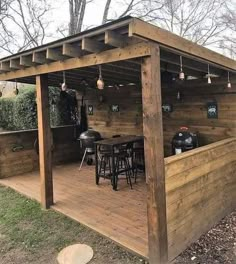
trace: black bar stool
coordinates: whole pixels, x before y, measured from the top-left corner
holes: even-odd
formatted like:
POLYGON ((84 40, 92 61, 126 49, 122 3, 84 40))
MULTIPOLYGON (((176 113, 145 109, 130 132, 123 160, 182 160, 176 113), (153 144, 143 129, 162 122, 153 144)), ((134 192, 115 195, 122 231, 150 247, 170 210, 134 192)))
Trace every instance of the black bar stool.
POLYGON ((102 176, 105 180, 105 178, 109 178, 111 179, 112 172, 111 159, 111 151, 108 149, 99 147, 101 148, 98 149, 99 153, 99 167, 98 171, 99 177, 102 176))

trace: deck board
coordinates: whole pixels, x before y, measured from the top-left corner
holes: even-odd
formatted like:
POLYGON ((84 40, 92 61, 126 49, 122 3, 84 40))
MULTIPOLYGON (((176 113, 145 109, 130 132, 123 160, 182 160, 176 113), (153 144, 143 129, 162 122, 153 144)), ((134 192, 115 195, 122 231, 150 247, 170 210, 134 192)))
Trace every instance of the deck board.
MULTIPOLYGON (((146 258, 148 254, 147 229, 146 189, 144 180, 139 179, 137 183, 133 185, 133 190, 130 189, 125 180, 120 180, 118 184, 119 190, 116 192, 112 190, 109 180, 105 180, 101 179, 99 187, 95 185, 95 170, 93 166, 84 166, 80 172, 78 169, 78 164, 70 164, 66 165, 53 167, 54 190, 55 204, 52 208, 64 214, 86 226, 98 232, 108 238, 113 240, 126 249, 146 258)), ((39 172, 32 172, 25 174, 16 176, 0 180, 0 184, 10 187, 23 194, 40 202, 40 191, 39 172)))

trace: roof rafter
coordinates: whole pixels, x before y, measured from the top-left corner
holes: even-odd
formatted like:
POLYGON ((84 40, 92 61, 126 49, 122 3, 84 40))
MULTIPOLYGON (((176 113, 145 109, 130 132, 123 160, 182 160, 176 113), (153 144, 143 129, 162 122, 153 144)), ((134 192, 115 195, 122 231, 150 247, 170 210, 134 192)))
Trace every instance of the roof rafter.
POLYGON ((80 47, 79 49, 79 46, 74 44, 64 43, 63 46, 62 51, 62 55, 70 57, 81 57, 82 55, 82 51, 80 47))
MULTIPOLYGON (((18 70, 13 72, 9 72, 0 74, 0 80, 8 80, 41 74, 42 74, 67 70, 85 67, 113 62, 135 58, 142 57, 150 55, 150 47, 148 43, 140 43, 138 44, 131 45, 122 49, 118 48, 101 52, 96 54, 92 54, 86 55, 80 58, 74 58, 66 59, 63 61, 58 61, 31 67, 22 70, 18 70)), ((42 61, 33 59, 34 62, 40 62, 42 61)), ((35 55, 39 53, 34 52, 35 55)))
POLYGON ((0 62, 0 80, 11 80, 18 79, 45 73, 50 73, 67 70, 72 70, 77 68, 90 67, 90 69, 100 64, 108 64, 103 67, 105 75, 110 79, 114 78, 118 80, 123 77, 124 80, 132 80, 140 77, 140 62, 132 59, 148 56, 150 51, 149 46, 151 41, 160 46, 161 70, 177 73, 179 72, 179 56, 183 55, 183 67, 186 75, 189 75, 202 78, 207 72, 207 64, 210 64, 211 73, 221 76, 227 74, 227 71, 236 72, 236 62, 224 56, 189 41, 162 29, 135 18, 127 17, 81 33, 26 51, 4 58, 0 62))
POLYGON ((193 59, 194 59, 215 64, 221 68, 236 71, 236 61, 222 55, 190 41, 181 37, 170 32, 136 18, 133 18, 132 22, 129 25, 129 36, 132 37, 136 36, 142 38, 151 40, 159 43, 166 48, 170 47, 170 48, 178 53, 178 51, 183 53, 193 59))
POLYGON ((129 38, 127 36, 123 36, 111 30, 107 30, 106 32, 105 30, 105 41, 104 39, 105 44, 106 44, 116 47, 120 47, 120 48, 124 47, 128 44, 129 38))

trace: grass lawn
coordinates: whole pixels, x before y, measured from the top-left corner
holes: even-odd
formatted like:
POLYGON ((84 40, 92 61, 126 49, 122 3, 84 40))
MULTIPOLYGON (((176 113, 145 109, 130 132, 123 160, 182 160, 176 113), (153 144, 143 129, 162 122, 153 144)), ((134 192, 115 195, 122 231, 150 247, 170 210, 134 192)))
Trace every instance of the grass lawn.
POLYGON ((57 264, 56 258, 59 251, 66 246, 76 243, 85 243, 92 247, 94 251, 94 258, 90 263, 102 264, 106 263, 113 264, 129 264, 146 263, 142 259, 129 253, 87 228, 59 213, 49 210, 42 210, 37 202, 26 198, 10 189, 0 186, 0 263, 3 264, 50 264, 57 264))
MULTIPOLYGON (((94 257, 90 263, 93 264, 134 264, 145 263, 144 260, 127 252, 98 234, 61 214, 51 210, 42 210, 38 202, 28 199, 8 188, 0 186, 0 264, 56 264, 57 253, 63 248, 74 243, 84 243, 92 247, 94 251, 94 257)), ((236 210, 226 217, 194 243, 172 262, 174 264, 236 264, 236 210)))

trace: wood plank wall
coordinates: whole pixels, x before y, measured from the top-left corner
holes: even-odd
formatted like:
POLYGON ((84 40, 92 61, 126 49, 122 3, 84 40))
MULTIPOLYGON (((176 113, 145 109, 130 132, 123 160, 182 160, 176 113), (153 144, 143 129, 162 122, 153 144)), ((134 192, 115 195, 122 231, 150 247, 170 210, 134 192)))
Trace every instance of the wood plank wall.
POLYGON ((171 260, 179 254, 189 245, 200 237, 203 233, 207 231, 222 218, 233 210, 236 206, 236 138, 230 138, 187 152, 174 156, 165 159, 166 184, 167 202, 167 223, 169 251, 169 259, 171 260))
MULTIPOLYGON (((4 133, 0 134, 0 178, 12 176, 32 171, 38 169, 38 156, 35 151, 34 146, 34 142, 37 137, 37 130, 30 130, 26 131, 21 131, 4 133), (23 145, 23 150, 13 151, 15 147, 19 147, 23 145)), ((79 145, 74 136, 74 130, 71 126, 69 127, 60 127, 52 129, 54 146, 53 155, 53 160, 54 164, 59 164, 70 161, 75 161, 80 158, 79 149, 79 145)))
MULTIPOLYGON (((211 85, 206 84, 206 80, 202 81, 186 81, 179 85, 171 85, 171 87, 167 87, 163 85, 162 93, 163 103, 169 103, 173 104, 174 111, 171 113, 163 113, 164 138, 165 148, 165 157, 171 154, 170 141, 180 126, 187 126, 193 131, 198 131, 200 138, 200 144, 203 145, 218 141, 225 138, 236 135, 236 79, 232 80, 232 90, 225 89, 227 80, 213 80, 211 85), (206 103, 215 100, 218 102, 218 119, 208 119, 206 112, 206 103), (176 95, 178 90, 184 95, 182 101, 176 101, 176 95)), ((94 116, 88 116, 89 126, 101 132, 104 137, 109 137, 116 134, 127 134, 142 135, 142 106, 141 89, 134 86, 128 86, 116 88, 112 87, 107 88, 102 91, 88 89, 84 95, 86 105, 94 105, 94 116), (111 112, 110 107, 113 104, 118 104, 120 109, 118 113, 111 112), (98 101, 101 94, 103 97, 103 102, 98 101)), ((21 173, 25 172, 24 167, 28 170, 34 169, 37 163, 37 157, 32 150, 32 145, 37 133, 35 132, 19 132, 18 137, 14 134, 0 135, 0 157, 1 165, 0 169, 2 175, 13 175, 19 171, 21 173), (13 153, 9 148, 9 144, 12 146, 15 142, 24 142, 25 146, 24 152, 18 152, 26 156, 24 160, 25 165, 18 166, 22 161, 17 158, 18 153, 13 153), (17 166, 9 166, 15 164, 17 166)), ((66 142, 68 134, 62 131, 54 134, 55 140, 61 143, 57 143, 57 151, 54 152, 54 160, 62 161, 67 157, 73 157, 74 149, 66 142)), ((78 103, 81 104, 81 99, 78 103)))
POLYGON ((173 113, 163 113, 165 152, 166 156, 171 155, 171 140, 177 130, 182 126, 187 126, 190 130, 199 134, 200 145, 204 145, 218 141, 236 135, 236 79, 232 80, 232 89, 226 89, 227 79, 212 78, 212 84, 207 84, 207 80, 194 80, 182 82, 180 81, 168 86, 164 86, 162 90, 163 96, 163 103, 169 103, 173 105, 173 113), (218 105, 218 119, 207 119, 207 102, 217 101, 218 105), (178 90, 182 94, 182 98, 179 102, 176 98, 178 90))
MULTIPOLYGON (((88 120, 89 126, 101 133, 103 137, 110 137, 117 134, 126 135, 143 135, 142 126, 142 104, 141 89, 131 85, 132 86, 123 86, 118 88, 112 87, 105 88, 104 90, 100 91, 98 89, 94 90, 87 90, 84 96, 86 106, 93 105, 94 111, 94 115, 88 116, 88 120), (111 104, 119 104, 119 112, 111 112, 111 104), (104 101, 102 102, 99 101, 100 96, 102 96, 104 101)), ((82 95, 80 92, 78 104, 81 105, 81 99, 82 95)))
MULTIPOLYGON (((163 103, 169 103, 173 105, 174 112, 170 113, 163 113, 164 144, 165 156, 171 156, 171 141, 174 135, 181 126, 187 126, 190 130, 199 133, 200 145, 204 145, 215 142, 236 135, 236 79, 232 80, 232 89, 226 89, 227 79, 212 79, 212 84, 208 85, 205 80, 195 80, 173 83, 169 86, 162 84, 162 99, 163 103), (207 103, 212 101, 217 101, 218 105, 218 119, 207 119, 207 103), (175 98, 179 90, 183 98, 179 101, 175 98)), ((143 135, 142 118, 142 96, 140 88, 133 86, 125 86, 118 89, 110 87, 106 88, 102 91, 96 90, 88 90, 84 96, 86 105, 94 105, 94 116, 88 116, 89 126, 102 133, 103 137, 109 137, 115 134, 130 134, 143 135), (116 113, 111 113, 110 106, 113 104, 119 104, 120 112, 116 113), (104 96, 104 102, 99 102, 99 95, 104 96)), ((81 104, 81 99, 78 103, 81 104)))

